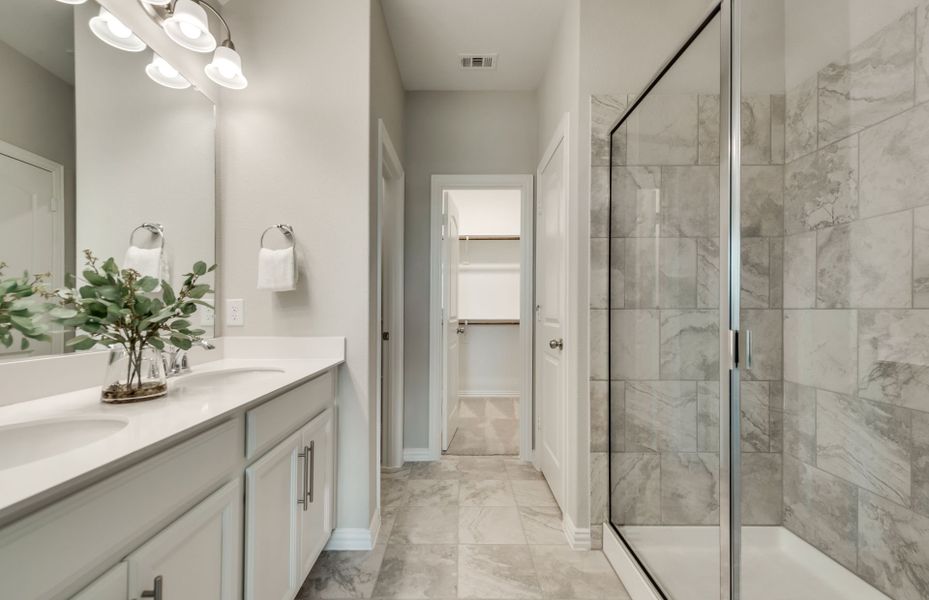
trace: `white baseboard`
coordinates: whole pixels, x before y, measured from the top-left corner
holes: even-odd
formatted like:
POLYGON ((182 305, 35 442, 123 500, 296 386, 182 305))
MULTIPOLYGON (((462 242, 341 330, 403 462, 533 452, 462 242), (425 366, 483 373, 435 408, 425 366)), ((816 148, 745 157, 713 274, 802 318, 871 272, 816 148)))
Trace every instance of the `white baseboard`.
POLYGON ((660 596, 655 591, 651 583, 638 565, 616 533, 609 524, 603 524, 603 552, 624 585, 632 600, 660 600, 660 596))
POLYGON ((373 549, 377 540, 381 525, 380 511, 376 511, 374 516, 371 521, 369 528, 338 528, 333 531, 327 544, 325 549, 331 551, 335 550, 340 551, 369 551, 373 549))
POLYGON ((591 549, 591 532, 590 528, 577 528, 574 524, 569 515, 565 513, 563 519, 563 530, 570 546, 572 549, 582 551, 591 549))
POLYGON ((459 398, 471 398, 475 397, 498 398, 513 398, 518 399, 520 396, 519 392, 510 390, 504 391, 471 390, 470 390, 460 390, 458 394, 459 398))
POLYGON ((429 448, 404 448, 403 455, 404 462, 416 462, 431 461, 435 460, 432 455, 429 448))

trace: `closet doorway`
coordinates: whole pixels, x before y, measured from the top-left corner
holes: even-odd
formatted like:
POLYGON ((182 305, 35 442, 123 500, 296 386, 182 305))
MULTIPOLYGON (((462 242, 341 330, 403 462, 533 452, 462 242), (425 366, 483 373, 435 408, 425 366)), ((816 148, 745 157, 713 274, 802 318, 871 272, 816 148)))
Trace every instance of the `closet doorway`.
POLYGON ((533 177, 529 175, 436 175, 432 177, 430 367, 430 453, 435 460, 442 455, 509 455, 532 460, 532 400, 533 214, 533 177))

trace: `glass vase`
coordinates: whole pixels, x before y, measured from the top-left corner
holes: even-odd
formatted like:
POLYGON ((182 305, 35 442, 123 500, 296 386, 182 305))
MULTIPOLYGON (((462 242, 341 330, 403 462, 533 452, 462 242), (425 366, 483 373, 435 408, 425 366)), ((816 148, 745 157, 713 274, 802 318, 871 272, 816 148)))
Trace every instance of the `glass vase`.
POLYGON ((127 349, 121 346, 110 347, 109 361, 100 399, 105 403, 127 403, 154 399, 167 394, 167 380, 161 352, 156 348, 149 346, 127 349))

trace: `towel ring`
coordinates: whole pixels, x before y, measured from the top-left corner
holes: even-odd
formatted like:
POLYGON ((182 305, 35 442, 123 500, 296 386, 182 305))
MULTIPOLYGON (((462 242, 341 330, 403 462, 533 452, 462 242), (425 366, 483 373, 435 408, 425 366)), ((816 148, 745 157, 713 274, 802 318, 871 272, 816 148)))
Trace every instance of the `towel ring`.
POLYGON ((164 226, 159 223, 153 223, 145 222, 131 231, 129 238, 129 246, 134 246, 133 240, 135 233, 143 229, 147 230, 151 235, 160 238, 160 248, 163 250, 165 246, 165 241, 164 226))
POLYGON ((291 248, 295 248, 295 236, 293 227, 287 224, 276 224, 265 229, 261 235, 259 244, 261 248, 265 248, 264 244, 264 240, 268 232, 275 229, 279 230, 289 242, 291 248))

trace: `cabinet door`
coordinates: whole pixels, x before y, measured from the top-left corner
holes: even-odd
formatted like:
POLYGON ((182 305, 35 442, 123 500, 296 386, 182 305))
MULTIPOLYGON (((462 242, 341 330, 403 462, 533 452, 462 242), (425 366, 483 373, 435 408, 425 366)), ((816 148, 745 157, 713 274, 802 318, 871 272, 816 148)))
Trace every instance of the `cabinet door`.
POLYGON ((333 474, 333 410, 328 409, 308 424, 301 430, 303 453, 308 457, 307 468, 307 481, 305 503, 301 506, 302 510, 300 563, 302 577, 307 575, 329 539, 332 528, 333 474))
POLYGON ((140 598, 145 590, 153 593, 159 580, 164 599, 209 598, 232 600, 241 597, 241 515, 242 495, 240 481, 235 479, 189 511, 126 558, 129 574, 129 598, 140 598))
POLYGON ((298 501, 302 495, 302 438, 299 430, 276 446, 246 470, 245 600, 289 600, 294 597, 302 581, 298 574, 299 546, 299 528, 298 501))
POLYGON ((121 562, 96 580, 71 599, 74 600, 127 600, 128 594, 128 567, 126 562, 121 562))

